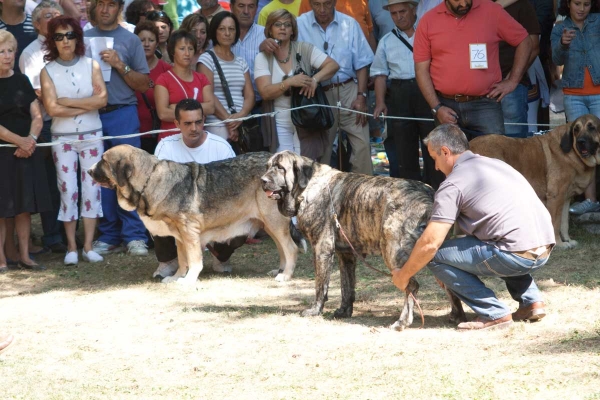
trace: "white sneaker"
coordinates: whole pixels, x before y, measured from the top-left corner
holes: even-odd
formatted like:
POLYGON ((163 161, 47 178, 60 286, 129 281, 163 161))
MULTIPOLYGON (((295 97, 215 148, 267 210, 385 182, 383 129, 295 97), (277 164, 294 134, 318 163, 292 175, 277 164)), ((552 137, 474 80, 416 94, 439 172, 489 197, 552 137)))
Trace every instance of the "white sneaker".
POLYGON ((223 273, 231 273, 232 271, 232 267, 229 261, 224 262, 220 262, 213 254, 212 257, 213 258, 212 267, 213 271, 223 273))
POLYGON ((147 246, 143 240, 133 240, 127 244, 128 252, 129 255, 138 256, 146 256, 148 255, 148 251, 147 246))
POLYGON ((103 255, 122 252, 124 249, 122 245, 111 245, 107 243, 98 240, 93 242, 93 251, 98 254, 103 255))
POLYGON ((176 258, 168 262, 159 262, 158 268, 153 274, 153 279, 159 276, 163 278, 170 277, 168 276, 173 276, 176 272, 178 268, 178 259, 176 258))
POLYGON ((78 264, 78 255, 77 251, 72 251, 74 252, 67 252, 67 253, 64 259, 64 265, 69 266, 78 264))
POLYGON ((86 253, 85 250, 82 250, 82 258, 86 261, 93 263, 101 262, 104 261, 104 258, 96 252, 94 250, 90 250, 90 251, 86 253))
POLYGON ((595 212, 600 210, 600 202, 594 202, 589 199, 585 199, 584 201, 570 207, 569 211, 571 214, 580 215, 590 212, 595 212))

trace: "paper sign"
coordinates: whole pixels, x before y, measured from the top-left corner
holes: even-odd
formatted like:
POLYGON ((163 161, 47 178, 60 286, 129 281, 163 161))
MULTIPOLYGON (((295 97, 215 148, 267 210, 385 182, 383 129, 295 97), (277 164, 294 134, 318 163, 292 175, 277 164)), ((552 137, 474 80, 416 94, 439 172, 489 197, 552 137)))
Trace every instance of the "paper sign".
POLYGON ((475 44, 469 44, 470 56, 470 69, 488 69, 487 46, 485 43, 477 43, 475 44))
POLYGON ((87 38, 86 36, 85 41, 86 47, 90 48, 90 56, 99 63, 102 73, 103 78, 105 82, 109 82, 111 77, 111 73, 112 69, 111 65, 104 61, 100 57, 100 52, 107 49, 112 49, 114 42, 114 38, 110 37, 93 37, 87 38))

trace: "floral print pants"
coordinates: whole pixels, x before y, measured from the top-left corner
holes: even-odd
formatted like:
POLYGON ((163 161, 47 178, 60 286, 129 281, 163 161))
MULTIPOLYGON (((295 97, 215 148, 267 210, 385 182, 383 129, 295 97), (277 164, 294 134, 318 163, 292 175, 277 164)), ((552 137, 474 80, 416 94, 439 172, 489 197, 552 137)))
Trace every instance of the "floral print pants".
POLYGON ((52 153, 57 173, 58 186, 61 197, 61 206, 59 211, 58 220, 63 221, 75 221, 80 217, 93 218, 99 218, 103 216, 101 202, 101 194, 100 187, 87 173, 88 169, 101 159, 104 149, 102 141, 97 141, 66 143, 75 139, 80 140, 94 139, 102 136, 102 131, 80 135, 58 136, 52 136, 52 141, 61 143, 52 147, 52 153), (79 192, 77 178, 78 164, 80 168, 82 196, 80 214, 78 210, 79 192))

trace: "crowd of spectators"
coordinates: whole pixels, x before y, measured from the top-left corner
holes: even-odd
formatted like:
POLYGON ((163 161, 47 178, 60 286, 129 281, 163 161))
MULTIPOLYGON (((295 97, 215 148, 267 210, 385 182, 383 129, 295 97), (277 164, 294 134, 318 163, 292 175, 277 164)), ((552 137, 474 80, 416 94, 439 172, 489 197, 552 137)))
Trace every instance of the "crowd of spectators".
MULTIPOLYGON (((153 152, 164 138, 182 148, 176 107, 185 98, 197 101, 208 130, 221 146, 237 141, 241 122, 232 120, 263 112, 278 111, 274 118, 261 119, 265 151, 292 150, 324 163, 336 163, 333 156, 346 142, 351 172, 373 174, 370 133, 383 131, 392 177, 422 180, 437 187, 443 179, 423 150, 424 169, 418 163, 423 138, 437 125, 450 122, 462 128, 469 138, 484 134, 504 134, 521 138, 536 130, 537 121, 548 122, 548 104, 531 111, 531 99, 537 100, 564 65, 562 80, 567 121, 589 112, 600 117, 600 70, 598 0, 560 0, 549 9, 549 0, 272 0, 191 1, 159 0, 1 0, 0 5, 0 143, 16 146, 0 148, 0 272, 10 268, 44 269, 32 257, 39 251, 65 252, 65 265, 78 264, 78 246, 85 261, 100 262, 107 253, 126 251, 131 255, 146 256, 149 238, 137 213, 120 209, 114 191, 100 187, 84 172, 112 146, 125 143, 153 152), (334 112, 335 124, 329 131, 307 132, 294 126, 289 113, 292 87, 311 97, 320 84, 330 104, 349 109, 334 112), (44 249, 30 249, 31 213, 41 213, 44 249), (131 138, 119 137, 159 128, 168 132, 131 138), (389 120, 385 130, 382 115, 435 121, 389 120), (84 233, 83 243, 78 243, 75 234, 80 217, 84 233), (36 143, 53 141, 52 149, 36 148, 36 143), (294 74, 300 64, 308 74, 294 74), (369 128, 367 110, 375 113, 369 128), (338 141, 338 127, 347 139, 338 141), (555 8, 563 19, 555 22, 555 8)), ((586 200, 572 208, 573 214, 599 210, 595 184, 586 190, 586 200)), ((169 159, 186 159, 185 155, 171 155, 169 159)))

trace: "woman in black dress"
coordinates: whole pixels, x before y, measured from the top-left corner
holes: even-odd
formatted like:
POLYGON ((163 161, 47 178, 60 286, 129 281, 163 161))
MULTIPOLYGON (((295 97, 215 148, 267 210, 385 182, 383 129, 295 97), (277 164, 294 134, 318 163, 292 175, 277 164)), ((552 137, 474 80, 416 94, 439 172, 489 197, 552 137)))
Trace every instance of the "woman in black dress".
POLYGON ((43 122, 37 97, 27 77, 13 71, 18 43, 12 34, 4 30, 0 30, 0 144, 12 144, 17 147, 0 147, 0 271, 5 272, 7 267, 22 268, 33 270, 45 270, 44 266, 36 264, 29 255, 29 241, 31 221, 30 214, 51 210, 49 189, 45 177, 43 154, 36 150, 36 142, 41 130, 43 122), (14 217, 19 244, 20 259, 17 266, 8 266, 4 251, 4 245, 6 237, 6 219, 14 217))

